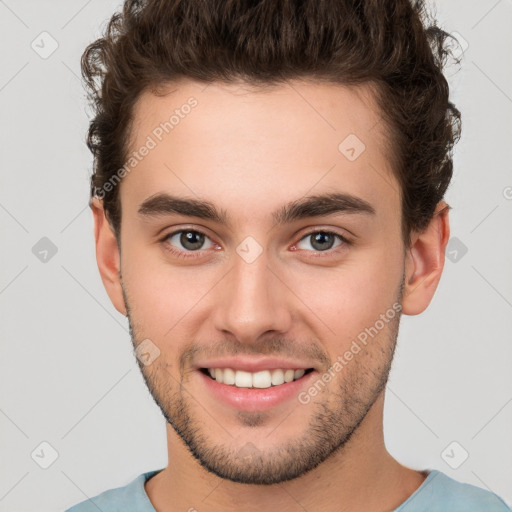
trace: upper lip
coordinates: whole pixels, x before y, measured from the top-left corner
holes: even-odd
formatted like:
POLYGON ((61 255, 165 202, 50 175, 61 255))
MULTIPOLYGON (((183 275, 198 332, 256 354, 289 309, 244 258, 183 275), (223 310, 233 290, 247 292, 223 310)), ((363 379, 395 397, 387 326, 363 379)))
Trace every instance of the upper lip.
POLYGON ((264 370, 285 369, 305 369, 313 368, 313 365, 304 362, 267 357, 255 359, 256 358, 240 357, 227 357, 218 359, 201 362, 197 364, 197 368, 230 368, 236 371, 237 370, 246 371, 252 373, 264 370))

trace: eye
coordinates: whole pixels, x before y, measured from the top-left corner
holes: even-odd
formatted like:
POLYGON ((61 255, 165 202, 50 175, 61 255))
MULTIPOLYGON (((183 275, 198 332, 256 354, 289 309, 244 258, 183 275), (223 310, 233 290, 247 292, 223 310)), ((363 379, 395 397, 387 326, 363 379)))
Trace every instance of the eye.
POLYGON ((187 230, 181 230, 167 235, 164 239, 164 241, 181 251, 192 252, 210 248, 215 244, 203 233, 199 231, 189 229, 187 230), (206 247, 204 245, 206 240, 208 243, 206 247))
POLYGON ((311 246, 315 252, 324 252, 344 244, 349 245, 349 241, 343 236, 333 232, 325 231, 317 231, 306 234, 296 245, 299 249, 310 250, 311 246), (336 239, 340 242, 335 246, 336 239), (309 243, 310 247, 306 247, 309 243), (301 244, 306 245, 301 247, 301 244))

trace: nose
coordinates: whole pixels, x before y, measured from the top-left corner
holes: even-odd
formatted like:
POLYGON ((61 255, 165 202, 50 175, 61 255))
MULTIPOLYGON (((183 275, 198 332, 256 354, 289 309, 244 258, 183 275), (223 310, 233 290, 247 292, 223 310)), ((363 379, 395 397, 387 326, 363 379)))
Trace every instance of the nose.
POLYGON ((291 292, 275 270, 269 268, 267 259, 264 252, 253 263, 248 263, 236 255, 232 270, 228 273, 218 289, 217 301, 214 314, 214 325, 216 329, 224 334, 228 333, 234 336, 238 342, 249 344, 256 342, 262 335, 272 333, 276 335, 282 335, 290 330, 292 320, 292 316, 289 303, 291 292))

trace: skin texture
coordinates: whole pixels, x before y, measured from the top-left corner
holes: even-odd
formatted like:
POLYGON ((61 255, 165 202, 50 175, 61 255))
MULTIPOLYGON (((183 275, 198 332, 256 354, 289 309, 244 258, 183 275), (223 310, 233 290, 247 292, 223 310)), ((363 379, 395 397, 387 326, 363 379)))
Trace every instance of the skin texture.
POLYGON ((369 87, 348 88, 337 85, 295 81, 262 91, 242 84, 201 84, 184 80, 169 87, 165 96, 145 92, 136 103, 129 150, 137 150, 172 111, 194 97, 198 104, 128 173, 119 186, 122 209, 120 248, 98 199, 92 200, 98 265, 106 289, 117 311, 128 316, 135 346, 149 338, 161 353, 148 367, 138 362, 152 395, 166 418, 170 465, 146 483, 146 491, 158 512, 194 509, 202 511, 259 510, 263 507, 288 511, 393 510, 420 486, 426 475, 401 466, 386 450, 382 431, 384 390, 398 333, 399 313, 381 327, 376 335, 305 405, 295 397, 265 411, 241 410, 219 401, 206 387, 197 366, 206 357, 241 355, 256 359, 263 354, 300 361, 314 369, 314 382, 349 348, 355 338, 398 304, 404 314, 417 315, 429 305, 441 276, 449 233, 448 208, 441 202, 430 225, 421 233, 414 233, 412 246, 405 251, 400 230, 401 215, 399 186, 391 170, 385 129, 369 87), (370 203, 376 213, 342 213, 308 217, 280 225, 273 224, 272 212, 295 200, 333 192, 350 194, 370 203), (138 212, 143 201, 162 193, 209 202, 227 215, 228 223, 178 214, 143 215, 138 212), (337 147, 351 133, 365 143, 365 150, 352 162, 337 147), (261 246, 262 253, 250 264, 236 250, 249 235, 261 246), (207 235, 198 252, 183 243, 178 230, 197 230, 207 235), (309 234, 327 231, 343 236, 351 243, 335 238, 316 244, 309 234))

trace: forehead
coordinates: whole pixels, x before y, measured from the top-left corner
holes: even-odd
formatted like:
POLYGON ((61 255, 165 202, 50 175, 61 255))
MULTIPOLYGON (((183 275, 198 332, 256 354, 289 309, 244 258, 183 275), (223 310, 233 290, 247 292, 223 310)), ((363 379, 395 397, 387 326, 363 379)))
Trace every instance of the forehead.
POLYGON ((217 202, 224 209, 243 204, 245 212, 264 207, 272 211, 281 204, 309 194, 342 191, 362 197, 369 202, 397 208, 398 186, 391 170, 385 126, 379 115, 371 89, 367 86, 343 87, 338 85, 297 81, 261 89, 243 84, 204 84, 184 80, 173 84, 158 94, 147 91, 142 94, 135 106, 128 154, 139 153, 137 161, 122 183, 121 190, 122 199, 138 204, 151 195, 162 191, 191 195, 217 202), (144 146, 152 148, 147 151, 140 151, 144 146))

